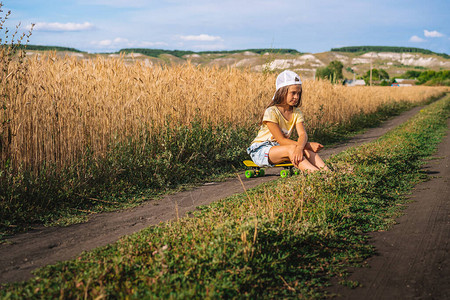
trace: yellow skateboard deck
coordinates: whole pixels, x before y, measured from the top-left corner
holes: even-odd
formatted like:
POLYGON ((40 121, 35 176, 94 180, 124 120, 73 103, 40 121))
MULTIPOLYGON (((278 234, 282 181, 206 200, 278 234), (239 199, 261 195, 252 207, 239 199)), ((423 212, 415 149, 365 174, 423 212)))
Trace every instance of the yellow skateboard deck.
MULTIPOLYGON (((261 168, 257 165, 253 162, 254 161, 249 160, 244 160, 243 163, 248 167, 250 167, 261 168)), ((293 167, 293 164, 291 163, 283 163, 279 164, 276 164, 275 167, 293 167)))
MULTIPOLYGON (((245 166, 246 166, 253 169, 247 170, 245 172, 245 177, 248 178, 257 177, 261 177, 265 175, 265 173, 264 168, 262 168, 255 164, 253 161, 249 160, 244 160, 243 162, 245 166)), ((294 167, 292 163, 279 163, 281 164, 277 164, 273 167, 283 167, 283 170, 280 171, 280 176, 284 178, 292 174, 296 175, 300 173, 297 169, 293 170, 293 166, 294 167)))

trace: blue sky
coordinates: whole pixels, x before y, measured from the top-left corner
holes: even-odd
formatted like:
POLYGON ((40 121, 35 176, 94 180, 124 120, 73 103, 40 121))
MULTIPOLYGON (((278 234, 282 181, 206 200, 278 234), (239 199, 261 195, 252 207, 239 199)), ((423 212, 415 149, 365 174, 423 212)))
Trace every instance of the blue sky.
POLYGON ((12 30, 20 21, 23 31, 33 23, 37 24, 32 34, 30 44, 49 45, 71 47, 90 52, 110 52, 125 48, 153 48, 201 51, 206 50, 228 50, 258 48, 290 48, 305 52, 317 53, 327 51, 334 47, 366 45, 399 46, 408 46, 428 49, 440 53, 450 53, 450 0, 410 0, 384 1, 348 0, 344 1, 332 0, 293 0, 287 1, 257 0, 223 0, 219 1, 203 0, 182 1, 178 0, 72 0, 0 0, 4 3, 2 17, 8 9, 13 12, 5 25, 12 30))

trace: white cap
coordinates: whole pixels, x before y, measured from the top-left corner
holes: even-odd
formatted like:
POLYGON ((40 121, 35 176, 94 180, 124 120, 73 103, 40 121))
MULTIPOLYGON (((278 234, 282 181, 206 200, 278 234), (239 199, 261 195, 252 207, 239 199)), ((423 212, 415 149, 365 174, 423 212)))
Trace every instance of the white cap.
POLYGON ((278 76, 276 80, 276 90, 277 90, 285 86, 293 85, 297 84, 301 86, 302 82, 300 78, 299 75, 294 72, 289 70, 286 70, 281 73, 278 76))

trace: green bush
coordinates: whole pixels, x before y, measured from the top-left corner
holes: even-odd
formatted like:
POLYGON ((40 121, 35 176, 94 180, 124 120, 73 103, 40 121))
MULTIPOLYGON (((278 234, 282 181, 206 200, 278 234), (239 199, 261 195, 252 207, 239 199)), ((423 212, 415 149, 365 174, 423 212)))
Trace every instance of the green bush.
MULTIPOLYGON (((389 74, 384 70, 382 69, 378 69, 374 68, 376 69, 372 69, 372 80, 375 81, 379 81, 384 82, 384 81, 388 82, 389 78, 389 74)), ((363 78, 368 86, 370 83, 370 70, 364 74, 363 78)))
POLYGON ((450 70, 446 70, 438 71, 429 70, 421 73, 418 77, 418 84, 435 85, 446 85, 448 86, 450 82, 450 70))
POLYGON ((435 70, 419 71, 409 70, 402 75, 402 78, 411 79, 416 79, 418 80, 417 84, 422 85, 428 85, 437 86, 435 85, 444 86, 450 86, 450 70, 433 71, 435 70))

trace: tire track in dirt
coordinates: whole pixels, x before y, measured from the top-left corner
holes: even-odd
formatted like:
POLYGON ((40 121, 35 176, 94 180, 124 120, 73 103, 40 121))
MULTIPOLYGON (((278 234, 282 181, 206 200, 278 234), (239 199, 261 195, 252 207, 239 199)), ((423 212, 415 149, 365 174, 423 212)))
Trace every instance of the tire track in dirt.
MULTIPOLYGON (((450 237, 450 136, 448 132, 446 137, 440 145, 434 160, 429 160, 424 167, 424 171, 431 176, 431 180, 418 184, 408 198, 413 202, 407 204, 402 216, 396 219, 397 223, 389 231, 370 234, 371 244, 375 246, 377 255, 368 259, 366 263, 367 268, 351 268, 351 274, 346 280, 358 281, 362 286, 352 289, 336 284, 326 291, 336 294, 344 299, 450 299, 450 248, 449 243, 450 237)), ((450 127, 450 118, 447 123, 450 127)))
MULTIPOLYGON (((207 183, 194 189, 167 196, 159 200, 151 200, 135 208, 114 212, 102 213, 91 216, 88 222, 64 227, 36 228, 28 232, 16 235, 8 239, 7 243, 0 245, 0 283, 22 281, 32 277, 32 271, 40 267, 62 261, 76 258, 80 253, 115 242, 123 236, 134 233, 149 226, 177 218, 182 217, 200 205, 205 205, 243 191, 243 187, 237 177, 221 182, 215 182, 207 183)), ((347 142, 330 149, 321 150, 321 156, 327 158, 348 148, 374 140, 407 120, 418 112, 423 107, 417 107, 383 123, 380 127, 370 129, 363 134, 357 135, 347 142)), ((246 189, 252 188, 265 182, 279 178, 279 169, 267 169, 266 177, 247 179, 241 174, 246 189)))

